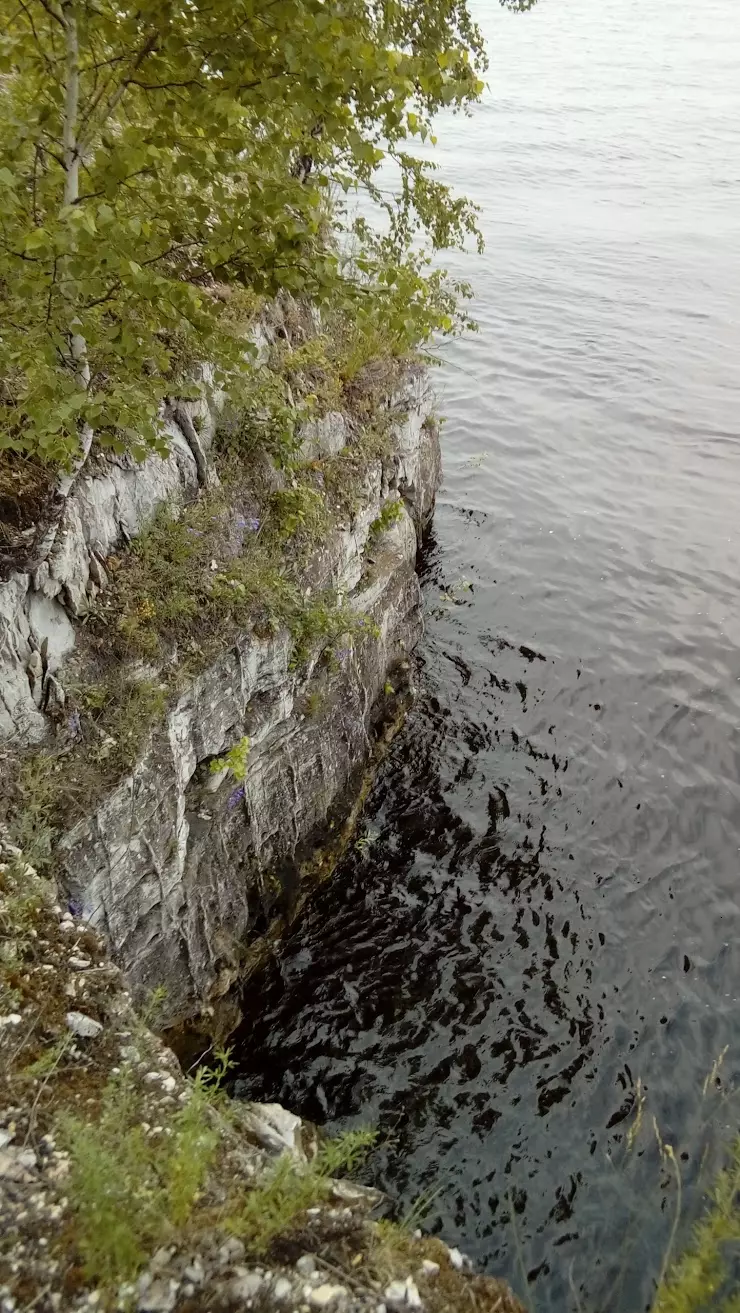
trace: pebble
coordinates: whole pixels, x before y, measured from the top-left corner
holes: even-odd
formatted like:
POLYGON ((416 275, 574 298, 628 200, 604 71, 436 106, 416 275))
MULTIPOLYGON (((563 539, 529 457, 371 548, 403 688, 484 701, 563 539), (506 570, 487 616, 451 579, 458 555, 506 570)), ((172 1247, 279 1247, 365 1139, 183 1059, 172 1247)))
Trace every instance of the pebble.
POLYGON ((0 1029, 10 1026, 18 1026, 21 1022, 22 1018, 20 1014, 16 1013, 12 1013, 4 1016, 0 1016, 0 1029))
POLYGON ((384 1291, 384 1300, 393 1307, 403 1307, 419 1309, 423 1306, 417 1286, 410 1276, 403 1281, 398 1280, 391 1283, 384 1291))
POLYGON ((326 1283, 311 1290, 308 1296, 309 1303, 315 1308, 325 1308, 347 1294, 346 1288, 340 1285, 333 1285, 326 1283))
POLYGON ((218 1257, 221 1265, 225 1267, 237 1265, 242 1262, 245 1256, 245 1247, 243 1243, 236 1238, 232 1237, 225 1241, 218 1250, 218 1257))
POLYGON ((155 1271, 164 1269, 171 1261, 176 1251, 174 1247, 162 1246, 155 1251, 150 1263, 150 1268, 155 1271))
POLYGON ((68 958, 68 965, 74 970, 78 971, 87 970, 91 965, 91 961, 89 958, 73 955, 68 958))
POLYGON ((458 1248, 451 1247, 448 1250, 450 1262, 457 1271, 462 1270, 465 1266, 465 1258, 458 1248))
POLYGON ((424 1259, 422 1263, 422 1271, 424 1275, 430 1278, 436 1277, 440 1270, 440 1265, 432 1260, 424 1259))
POLYGON ((203 1283, 205 1274, 203 1266, 200 1259, 197 1255, 190 1264, 185 1268, 184 1273, 186 1280, 197 1286, 203 1283))
POLYGON ((80 1012, 73 1011, 66 1014, 66 1023, 69 1030, 74 1034, 83 1038, 95 1038, 100 1035, 103 1029, 102 1024, 80 1012))
POLYGON ((176 1079, 171 1075, 165 1072, 155 1071, 151 1071, 146 1074, 144 1078, 147 1082, 160 1084, 163 1090, 168 1093, 172 1093, 175 1089, 177 1084, 176 1079))
POLYGON ((304 1254, 296 1261, 296 1270, 304 1277, 310 1276, 314 1274, 316 1270, 316 1261, 312 1254, 304 1254))
POLYGON ((153 1280, 140 1295, 137 1304, 137 1313, 170 1313, 176 1302, 179 1285, 178 1281, 161 1279, 153 1280))
POLYGON ((232 1301, 236 1302, 252 1298, 259 1292, 263 1284, 263 1278, 259 1273, 245 1271, 243 1275, 237 1275, 229 1284, 229 1295, 232 1301))
POLYGON ((274 1298, 279 1302, 283 1302, 291 1297, 293 1290, 291 1282, 287 1279, 283 1277, 277 1280, 273 1289, 274 1298))

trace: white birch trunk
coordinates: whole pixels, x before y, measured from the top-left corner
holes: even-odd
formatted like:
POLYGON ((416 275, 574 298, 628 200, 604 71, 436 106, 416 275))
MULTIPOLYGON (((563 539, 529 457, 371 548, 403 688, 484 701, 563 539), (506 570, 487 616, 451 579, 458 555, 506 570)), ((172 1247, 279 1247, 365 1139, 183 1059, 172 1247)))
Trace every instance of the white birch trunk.
MULTIPOLYGON (((64 180, 63 205, 68 206, 74 204, 79 196, 80 144, 77 137, 79 98, 79 45, 77 21, 74 2, 63 3, 62 12, 66 35, 66 89, 63 128, 64 180)), ((53 545, 66 500, 80 471, 88 458, 93 439, 93 431, 89 423, 84 423, 79 434, 80 448, 70 467, 58 475, 54 498, 56 510, 55 521, 48 529, 39 545, 37 556, 42 560, 46 559, 53 545)), ((72 360, 77 381, 87 391, 90 383, 90 369, 85 338, 75 330, 74 309, 71 305, 72 319, 70 339, 72 360)))

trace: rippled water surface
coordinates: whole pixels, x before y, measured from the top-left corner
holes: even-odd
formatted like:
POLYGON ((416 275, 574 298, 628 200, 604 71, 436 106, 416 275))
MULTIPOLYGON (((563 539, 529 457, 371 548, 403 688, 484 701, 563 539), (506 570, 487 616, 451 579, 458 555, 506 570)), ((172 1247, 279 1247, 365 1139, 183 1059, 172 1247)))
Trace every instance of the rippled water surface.
POLYGON ((449 350, 442 376, 446 474, 424 567, 428 627, 421 653, 420 698, 371 798, 362 843, 297 927, 275 968, 250 988, 240 1046, 244 1091, 281 1100, 333 1129, 374 1122, 386 1138, 369 1171, 406 1205, 427 1194, 428 1222, 513 1282, 538 1310, 637 1310, 648 1305, 677 1204, 673 1169, 660 1159, 652 1119, 674 1149, 683 1177, 682 1234, 698 1208, 708 1172, 739 1118, 728 1093, 737 1074, 740 1019, 740 359, 740 18, 735 0, 543 0, 530 16, 505 15, 492 0, 476 6, 490 40, 492 90, 473 118, 446 125, 438 152, 445 175, 482 205, 487 252, 455 263, 474 283, 481 332, 449 350), (702 1093, 704 1078, 726 1045, 721 1081, 702 1093), (643 1098, 642 1130, 629 1140, 643 1098))

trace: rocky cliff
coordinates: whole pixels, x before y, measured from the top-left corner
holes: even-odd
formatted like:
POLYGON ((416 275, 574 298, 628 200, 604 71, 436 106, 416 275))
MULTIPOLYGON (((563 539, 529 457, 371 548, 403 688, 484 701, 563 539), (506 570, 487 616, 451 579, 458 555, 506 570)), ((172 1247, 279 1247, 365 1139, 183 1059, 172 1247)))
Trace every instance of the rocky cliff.
MULTIPOLYGON (((409 656, 423 628, 415 556, 432 509, 439 475, 439 449, 425 376, 416 369, 385 399, 386 433, 382 450, 346 467, 352 495, 330 509, 325 530, 300 567, 306 596, 330 592, 363 623, 329 647, 319 638, 296 660, 294 638, 286 628, 265 632, 248 624, 193 678, 181 680, 131 767, 77 808, 73 825, 63 816, 55 840, 55 868, 65 896, 102 932, 138 998, 158 987, 166 993, 166 1022, 190 1016, 224 994, 245 964, 245 946, 253 945, 296 908, 313 880, 331 865, 326 853, 356 801, 379 743, 402 711, 412 681, 409 656), (249 741, 243 780, 223 760, 231 749, 249 741)), ((53 755, 58 775, 89 750, 68 687, 85 675, 80 648, 115 565, 165 501, 176 508, 201 497, 221 401, 204 387, 203 400, 186 411, 193 424, 168 422, 169 456, 151 455, 143 464, 101 454, 87 467, 70 499, 51 559, 36 573, 14 572, 0 587, 0 733, 9 774, 17 770, 31 747, 53 755), (70 738, 76 755, 63 759, 70 738)), ((337 461, 360 443, 358 424, 337 410, 304 426, 300 458, 323 484, 323 463, 337 461)))

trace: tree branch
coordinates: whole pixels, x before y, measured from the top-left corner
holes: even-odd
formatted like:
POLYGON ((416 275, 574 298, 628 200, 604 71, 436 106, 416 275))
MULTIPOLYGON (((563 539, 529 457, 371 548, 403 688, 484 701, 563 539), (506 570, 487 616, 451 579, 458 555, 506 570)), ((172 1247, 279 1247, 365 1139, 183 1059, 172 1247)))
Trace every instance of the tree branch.
MULTIPOLYGON (((131 76, 122 80, 105 105, 97 128, 99 132, 106 122, 114 112, 132 81, 131 76)), ((149 36, 134 60, 130 73, 135 73, 155 49, 160 35, 154 30, 149 36)), ((93 115, 102 97, 102 90, 100 95, 87 111, 85 126, 85 137, 83 150, 87 144, 87 132, 93 115)))

